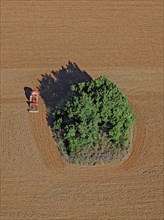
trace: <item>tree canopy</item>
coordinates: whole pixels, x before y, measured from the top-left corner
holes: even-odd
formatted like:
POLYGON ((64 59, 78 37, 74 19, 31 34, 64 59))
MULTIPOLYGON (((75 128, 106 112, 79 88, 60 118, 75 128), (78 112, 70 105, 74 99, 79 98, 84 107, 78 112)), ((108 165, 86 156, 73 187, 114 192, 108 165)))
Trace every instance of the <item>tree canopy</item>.
POLYGON ((54 116, 53 128, 54 133, 56 133, 58 137, 63 142, 62 148, 66 151, 69 156, 73 155, 81 149, 87 148, 87 146, 95 146, 98 141, 100 141, 102 133, 106 133, 107 137, 109 141, 109 149, 118 148, 124 149, 128 148, 129 142, 129 135, 131 127, 135 121, 135 117, 133 114, 132 108, 129 106, 127 98, 118 87, 110 80, 106 76, 102 76, 97 79, 89 82, 84 82, 73 85, 70 88, 70 95, 68 95, 65 101, 60 103, 55 109, 53 114, 54 116))

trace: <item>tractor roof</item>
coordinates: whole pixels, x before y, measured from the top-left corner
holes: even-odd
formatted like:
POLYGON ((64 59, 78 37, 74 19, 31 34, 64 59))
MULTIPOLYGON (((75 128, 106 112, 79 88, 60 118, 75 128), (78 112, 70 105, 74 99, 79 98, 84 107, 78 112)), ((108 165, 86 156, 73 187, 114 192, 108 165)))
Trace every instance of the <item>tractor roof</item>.
POLYGON ((38 91, 36 90, 32 90, 32 93, 34 93, 38 94, 38 91))

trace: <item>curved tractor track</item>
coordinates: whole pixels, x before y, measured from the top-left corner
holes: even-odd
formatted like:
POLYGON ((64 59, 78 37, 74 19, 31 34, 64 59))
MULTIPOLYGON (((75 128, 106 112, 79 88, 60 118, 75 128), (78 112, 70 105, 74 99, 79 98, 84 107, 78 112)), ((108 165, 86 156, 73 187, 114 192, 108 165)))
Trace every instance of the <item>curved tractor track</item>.
POLYGON ((39 114, 29 114, 29 118, 31 130, 32 131, 35 142, 40 154, 43 159, 43 162, 48 169, 52 170, 56 170, 59 168, 64 168, 65 166, 65 164, 61 157, 59 152, 57 148, 57 146, 55 146, 55 142, 54 142, 50 128, 47 128, 46 113, 45 107, 43 102, 40 96, 39 109, 39 114))
POLYGON ((163 109, 163 47, 163 0, 151 1, 147 0, 101 1, 71 0, 67 1, 33 0, 28 1, 16 0, 9 1, 1 0, 1 62, 1 136, 0 140, 1 172, 1 211, 0 216, 2 220, 120 220, 155 220, 164 219, 163 210, 163 127, 162 123, 163 117, 162 113, 163 109), (57 70, 67 63, 68 59, 78 64, 80 68, 86 70, 94 79, 103 74, 107 76, 120 87, 127 96, 137 118, 137 122, 134 127, 132 146, 128 156, 122 161, 115 163, 90 167, 67 164, 62 160, 47 123, 45 105, 40 97, 39 102, 39 114, 28 113, 24 87, 35 89, 42 74, 57 70))
MULTIPOLYGON (((106 72, 114 82, 120 85, 123 91, 128 95, 130 103, 134 109, 137 117, 137 122, 134 128, 132 146, 128 156, 123 161, 106 165, 101 165, 93 167, 87 166, 79 166, 66 164, 62 159, 56 146, 46 120, 46 110, 42 99, 39 97, 39 114, 27 112, 27 105, 25 96, 19 97, 18 95, 22 93, 24 84, 19 83, 22 76, 22 70, 17 72, 17 76, 11 85, 5 83, 6 74, 10 78, 11 73, 7 70, 2 70, 2 77, 3 85, 6 89, 1 99, 2 135, 2 173, 1 177, 2 181, 2 219, 35 219, 49 219, 54 219, 55 214, 59 218, 82 219, 87 219, 91 212, 94 219, 108 219, 108 217, 121 219, 121 216, 126 219, 132 219, 140 211, 138 219, 142 216, 146 216, 158 219, 162 216, 162 203, 163 203, 162 190, 162 130, 160 109, 162 105, 162 94, 161 73, 160 69, 144 70, 145 76, 143 77, 143 69, 137 69, 132 68, 126 69, 114 68, 116 69, 106 69, 106 72), (142 83, 145 89, 140 96, 139 83, 132 84, 135 74, 142 76, 142 83), (148 76, 150 80, 156 74, 155 81, 153 78, 154 88, 152 92, 151 83, 146 81, 148 76), (123 81, 124 77, 129 77, 129 85, 123 81), (13 95, 12 88, 17 88, 17 92, 13 95), (116 210, 112 208, 120 204, 116 210), (153 212, 155 206, 158 212, 153 212), (134 75, 129 76, 133 71, 134 75), (149 92, 149 99, 146 97, 149 92)), ((28 85, 34 88, 34 85, 29 76, 31 71, 37 82, 39 69, 23 70, 29 74, 23 76, 28 85)), ((101 75, 101 69, 88 69, 95 76, 101 75)))

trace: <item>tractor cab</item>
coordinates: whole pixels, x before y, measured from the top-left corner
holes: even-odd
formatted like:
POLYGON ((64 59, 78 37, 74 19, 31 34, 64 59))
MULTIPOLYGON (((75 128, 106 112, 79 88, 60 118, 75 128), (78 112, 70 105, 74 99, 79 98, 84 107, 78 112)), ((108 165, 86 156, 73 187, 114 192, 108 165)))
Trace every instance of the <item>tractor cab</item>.
POLYGON ((32 90, 30 97, 29 107, 28 111, 29 109, 29 112, 35 112, 33 113, 37 112, 35 113, 39 112, 38 109, 38 96, 39 94, 37 90, 32 90))

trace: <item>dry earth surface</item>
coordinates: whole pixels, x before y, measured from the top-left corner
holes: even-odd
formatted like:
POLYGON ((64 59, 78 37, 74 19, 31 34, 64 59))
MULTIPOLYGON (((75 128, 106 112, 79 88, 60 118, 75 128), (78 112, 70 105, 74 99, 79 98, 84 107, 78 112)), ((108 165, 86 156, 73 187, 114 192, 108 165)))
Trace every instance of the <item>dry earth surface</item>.
POLYGON ((99 1, 39 0, 1 0, 1 28, 2 32, 1 41, 1 220, 8 220, 96 220, 109 220, 113 219, 126 220, 140 220, 144 219, 153 220, 163 219, 163 144, 162 109, 163 105, 162 58, 163 31, 162 18, 163 11, 162 0, 106 0, 99 1), (52 70, 58 70, 61 65, 65 65, 69 59, 74 61, 94 78, 104 74, 108 75, 114 82, 118 84, 128 97, 138 119, 134 129, 132 150, 126 159, 119 163, 91 167, 65 164, 62 159, 52 138, 50 129, 47 125, 45 107, 40 97, 40 114, 31 114, 27 112, 27 106, 23 88, 27 86, 34 88, 36 87, 41 74, 48 73, 52 70))

